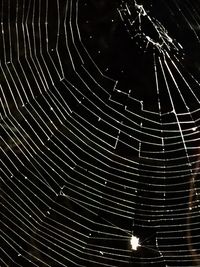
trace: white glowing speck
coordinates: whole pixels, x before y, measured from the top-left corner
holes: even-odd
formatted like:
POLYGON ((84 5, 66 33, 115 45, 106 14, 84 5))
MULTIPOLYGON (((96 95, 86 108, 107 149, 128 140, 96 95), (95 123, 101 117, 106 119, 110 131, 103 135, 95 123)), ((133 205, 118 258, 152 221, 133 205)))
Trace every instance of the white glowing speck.
POLYGON ((137 236, 132 235, 131 240, 130 242, 133 250, 138 250, 136 249, 140 246, 139 242, 139 238, 135 237, 137 236))

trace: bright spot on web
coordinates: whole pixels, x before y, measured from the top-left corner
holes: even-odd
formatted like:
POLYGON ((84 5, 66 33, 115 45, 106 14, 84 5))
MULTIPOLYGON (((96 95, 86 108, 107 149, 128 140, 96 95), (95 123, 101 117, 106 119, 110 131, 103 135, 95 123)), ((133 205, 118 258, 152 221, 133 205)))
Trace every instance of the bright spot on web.
POLYGON ((136 249, 140 246, 139 242, 139 238, 135 237, 137 236, 132 235, 130 243, 131 243, 132 250, 138 250, 136 249))

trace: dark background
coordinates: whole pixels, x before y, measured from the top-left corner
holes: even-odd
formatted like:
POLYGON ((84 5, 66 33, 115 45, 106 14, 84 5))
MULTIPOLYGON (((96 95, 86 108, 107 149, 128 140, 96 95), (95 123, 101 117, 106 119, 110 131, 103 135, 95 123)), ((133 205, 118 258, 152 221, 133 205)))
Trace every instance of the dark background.
POLYGON ((1 235, 2 245, 1 260, 2 266, 179 266, 199 266, 199 99, 199 48, 200 2, 186 0, 160 1, 138 1, 147 11, 149 16, 165 28, 175 44, 182 44, 178 52, 172 48, 168 51, 164 48, 160 51, 151 44, 147 46, 145 36, 149 36, 156 41, 160 41, 152 26, 143 15, 141 29, 137 19, 138 13, 133 1, 84 0, 74 1, 4 1, 1 4, 2 31, 1 36, 1 129, 1 190, 2 204, 1 235), (120 18, 119 10, 122 4, 127 4, 132 12, 130 16, 137 21, 132 25, 127 24, 120 18), (131 234, 138 236, 141 244, 137 251, 133 251, 130 246, 131 234), (157 67, 159 94, 157 92, 155 77, 155 62, 157 67), (178 68, 181 75, 174 69, 173 61, 178 68), (162 74, 161 64, 163 64, 166 77, 162 74))

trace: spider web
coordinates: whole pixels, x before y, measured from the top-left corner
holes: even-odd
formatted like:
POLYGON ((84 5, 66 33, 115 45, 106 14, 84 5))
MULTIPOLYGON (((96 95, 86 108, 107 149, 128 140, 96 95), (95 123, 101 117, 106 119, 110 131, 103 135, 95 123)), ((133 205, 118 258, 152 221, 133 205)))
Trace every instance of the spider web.
POLYGON ((0 266, 166 266, 200 266, 200 244, 199 240, 200 218, 199 187, 199 168, 200 86, 199 82, 200 16, 200 2, 188 0, 158 1, 140 1, 38 0, 0 0, 1 33, 0 38, 0 60, 1 159, 1 251, 0 266))

